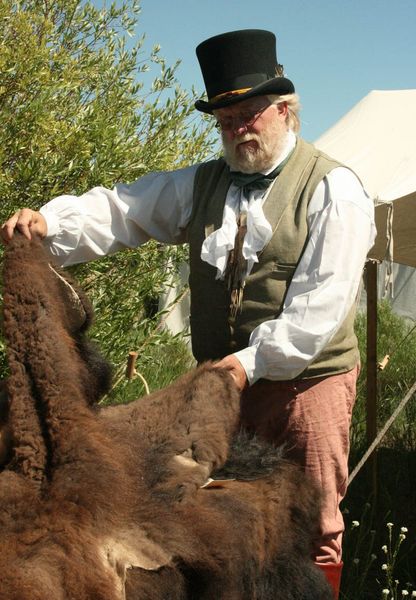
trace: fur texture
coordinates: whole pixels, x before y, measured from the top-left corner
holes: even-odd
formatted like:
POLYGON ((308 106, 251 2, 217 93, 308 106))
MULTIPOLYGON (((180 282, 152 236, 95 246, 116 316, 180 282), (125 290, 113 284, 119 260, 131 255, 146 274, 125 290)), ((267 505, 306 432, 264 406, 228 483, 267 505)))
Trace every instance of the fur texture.
POLYGON ((7 247, 4 268, 4 325, 10 370, 8 385, 9 409, 8 420, 12 435, 12 454, 0 475, 0 587, 2 600, 305 600, 330 600, 331 594, 324 579, 309 557, 318 522, 320 497, 318 491, 297 468, 285 462, 277 451, 243 435, 231 442, 238 427, 239 397, 230 375, 207 364, 183 376, 167 388, 128 405, 98 409, 94 404, 109 382, 108 368, 84 336, 93 313, 81 291, 77 290, 86 314, 84 321, 72 318, 68 299, 55 272, 51 270, 40 243, 16 236, 7 247), (218 477, 239 478, 201 488, 215 471, 218 477))

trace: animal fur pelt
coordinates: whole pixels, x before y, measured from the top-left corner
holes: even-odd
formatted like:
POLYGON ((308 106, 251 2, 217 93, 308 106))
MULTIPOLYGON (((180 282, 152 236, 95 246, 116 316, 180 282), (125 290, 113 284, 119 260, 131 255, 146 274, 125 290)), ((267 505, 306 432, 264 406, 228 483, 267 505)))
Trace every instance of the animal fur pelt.
POLYGON ((4 325, 10 371, 7 385, 9 404, 8 421, 12 437, 11 456, 0 474, 0 599, 6 600, 330 600, 331 591, 309 557, 319 518, 319 493, 298 469, 282 460, 278 451, 262 446, 258 441, 240 438, 233 466, 231 444, 238 425, 239 396, 229 374, 208 364, 190 372, 168 387, 128 405, 99 409, 94 403, 108 384, 108 368, 84 336, 92 315, 87 300, 73 282, 71 289, 48 263, 40 242, 15 235, 4 255, 4 325), (230 479, 204 486, 210 477, 224 467, 230 479), (79 298, 75 314, 73 288, 79 298))

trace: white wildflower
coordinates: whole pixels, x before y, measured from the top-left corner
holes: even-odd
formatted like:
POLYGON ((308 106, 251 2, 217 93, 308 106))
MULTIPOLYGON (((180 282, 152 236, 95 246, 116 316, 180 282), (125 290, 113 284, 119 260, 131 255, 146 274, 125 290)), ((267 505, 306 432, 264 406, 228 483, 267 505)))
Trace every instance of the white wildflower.
POLYGON ((387 596, 388 596, 390 592, 389 591, 388 589, 383 589, 382 591, 382 595, 386 597, 387 596))
POLYGON ((387 571, 388 567, 387 564, 382 564, 381 568, 383 571, 387 571))
POLYGON ((382 548, 381 548, 384 553, 387 554, 388 551, 387 546, 388 545, 383 545, 382 548))
POLYGON ((386 524, 387 528, 391 529, 394 525, 393 523, 389 522, 386 524))
POLYGON ((360 525, 359 521, 355 520, 353 520, 351 526, 352 524, 352 528, 360 527, 358 526, 360 525))
POLYGON ((406 590, 402 590, 402 597, 408 596, 409 594, 410 593, 406 590))
POLYGON ((401 527, 401 533, 405 533, 404 534, 408 532, 408 528, 406 527, 401 527))

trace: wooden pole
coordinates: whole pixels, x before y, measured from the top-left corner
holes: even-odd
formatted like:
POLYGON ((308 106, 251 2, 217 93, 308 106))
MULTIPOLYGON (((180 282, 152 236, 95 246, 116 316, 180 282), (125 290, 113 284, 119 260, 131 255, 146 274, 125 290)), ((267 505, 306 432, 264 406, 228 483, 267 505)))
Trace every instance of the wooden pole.
MULTIPOLYGON (((370 446, 377 434, 377 372, 378 368, 377 355, 377 261, 372 260, 368 260, 366 264, 367 311, 367 395, 366 418, 366 428, 367 446, 370 446)), ((370 460, 369 467, 371 470, 374 498, 376 498, 377 486, 377 472, 376 455, 375 452, 370 460)))
POLYGON ((130 351, 128 356, 128 360, 126 370, 126 376, 129 380, 133 379, 134 375, 136 374, 135 372, 135 368, 136 362, 138 355, 138 353, 134 351, 130 351))

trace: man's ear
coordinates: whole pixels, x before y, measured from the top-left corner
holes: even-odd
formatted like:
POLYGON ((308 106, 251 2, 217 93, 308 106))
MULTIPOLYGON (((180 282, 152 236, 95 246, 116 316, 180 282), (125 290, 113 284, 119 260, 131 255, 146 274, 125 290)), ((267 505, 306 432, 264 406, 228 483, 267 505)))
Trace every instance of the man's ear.
POLYGON ((279 116, 283 119, 281 120, 285 120, 288 114, 288 105, 286 101, 284 101, 277 104, 277 109, 279 116))

